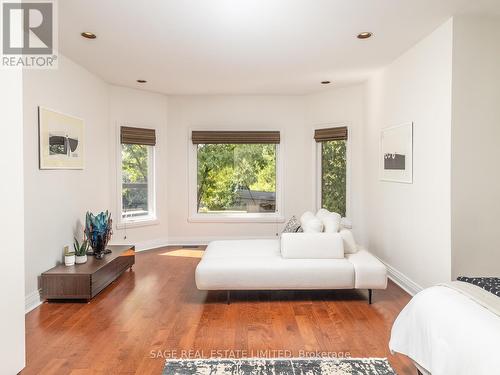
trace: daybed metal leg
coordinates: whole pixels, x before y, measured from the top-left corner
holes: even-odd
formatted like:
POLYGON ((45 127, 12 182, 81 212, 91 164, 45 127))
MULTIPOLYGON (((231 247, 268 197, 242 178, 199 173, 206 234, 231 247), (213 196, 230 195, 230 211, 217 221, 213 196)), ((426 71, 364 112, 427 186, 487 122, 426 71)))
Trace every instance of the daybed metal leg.
POLYGON ((372 289, 368 289, 369 304, 372 304, 372 289))
POLYGON ((227 305, 230 305, 230 292, 228 289, 227 294, 227 305))

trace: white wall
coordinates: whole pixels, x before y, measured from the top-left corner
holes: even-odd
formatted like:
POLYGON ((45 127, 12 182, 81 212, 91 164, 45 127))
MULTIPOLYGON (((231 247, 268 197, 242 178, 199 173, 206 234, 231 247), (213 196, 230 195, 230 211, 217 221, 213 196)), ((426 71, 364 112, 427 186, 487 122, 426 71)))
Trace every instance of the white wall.
POLYGON ((17 374, 25 365, 25 332, 24 309, 24 207, 23 184, 23 153, 22 70, 0 70, 0 123, 2 138, 2 154, 0 158, 1 181, 0 186, 0 195, 3 199, 1 204, 3 213, 0 217, 0 225, 2 236, 0 271, 0 294, 3 296, 0 313, 0 366, 2 374, 17 374))
POLYGON ((366 239, 369 249, 390 266, 403 274, 418 286, 425 287, 450 279, 451 260, 450 229, 450 155, 452 64, 452 19, 443 25, 371 79, 367 85, 367 112, 364 136, 364 157, 365 171, 364 190, 366 239), (414 172, 413 184, 403 184, 379 181, 379 142, 381 128, 404 123, 414 121, 414 172))
POLYGON ((452 134, 452 191, 452 272, 454 277, 461 275, 480 276, 500 276, 500 216, 500 167, 500 72, 499 68, 500 56, 500 18, 462 16, 454 18, 453 67, 453 111, 452 134))
POLYGON ((83 225, 84 215, 87 210, 96 211, 109 209, 109 188, 111 180, 109 167, 108 94, 108 85, 64 56, 60 56, 58 70, 27 70, 24 74, 24 154, 25 202, 26 290, 28 305, 36 304, 38 297, 38 276, 45 271, 63 260, 63 246, 73 242, 73 234, 83 225), (39 105, 84 119, 86 128, 86 157, 84 170, 38 170, 38 128, 37 109, 39 105))
MULTIPOLYGON (((169 98, 168 121, 168 183, 169 239, 171 243, 198 242, 219 238, 272 237, 282 230, 283 223, 194 223, 188 221, 188 177, 189 165, 187 156, 190 145, 189 136, 190 129, 205 130, 246 130, 250 129, 281 130, 281 146, 283 158, 283 177, 284 215, 286 219, 293 215, 300 215, 306 210, 315 210, 315 195, 314 180, 315 176, 313 130, 315 125, 338 123, 352 124, 356 129, 361 128, 363 92, 361 86, 347 89, 331 90, 310 97, 302 96, 178 96, 169 98)), ((356 185, 359 181, 360 167, 357 158, 353 166, 358 170, 354 173, 356 185)), ((356 148, 360 146, 359 140, 353 143, 356 148)), ((354 135, 357 140, 360 135, 355 130, 354 135)), ((358 208, 355 204, 354 212, 358 215, 358 208)), ((355 150, 358 155, 360 150, 355 150)))
POLYGON ((118 179, 119 157, 119 126, 135 126, 151 128, 155 129, 157 137, 155 166, 156 172, 156 211, 158 223, 141 227, 132 227, 125 229, 115 229, 112 243, 125 243, 140 244, 137 248, 152 247, 166 243, 168 235, 167 218, 167 197, 166 182, 169 176, 167 166, 167 146, 166 142, 167 128, 167 96, 122 87, 110 86, 110 128, 111 150, 110 167, 111 187, 110 198, 111 206, 116 213, 120 212, 119 200, 121 196, 119 192, 118 179))

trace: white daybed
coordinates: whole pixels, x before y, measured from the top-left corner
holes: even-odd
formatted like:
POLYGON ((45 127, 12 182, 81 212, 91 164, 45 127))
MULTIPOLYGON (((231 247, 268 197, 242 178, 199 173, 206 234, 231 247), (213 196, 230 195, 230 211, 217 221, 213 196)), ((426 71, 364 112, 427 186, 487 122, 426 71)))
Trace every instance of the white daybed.
POLYGON ((199 290, 228 290, 228 304, 231 290, 302 290, 325 289, 369 289, 369 303, 371 303, 372 289, 385 289, 387 285, 386 267, 375 257, 361 247, 353 254, 344 254, 343 240, 339 233, 283 233, 281 239, 269 240, 247 240, 215 241, 210 243, 196 269, 196 284, 199 290))

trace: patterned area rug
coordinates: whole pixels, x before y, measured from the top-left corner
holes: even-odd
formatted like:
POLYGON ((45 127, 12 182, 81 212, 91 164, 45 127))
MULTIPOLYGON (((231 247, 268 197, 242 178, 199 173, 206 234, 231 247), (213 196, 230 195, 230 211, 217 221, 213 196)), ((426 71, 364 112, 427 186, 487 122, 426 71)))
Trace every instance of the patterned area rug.
POLYGON ((163 375, 290 375, 396 375, 396 374, 386 359, 366 358, 368 359, 352 359, 311 358, 309 359, 210 359, 188 360, 167 360, 163 371, 163 375))

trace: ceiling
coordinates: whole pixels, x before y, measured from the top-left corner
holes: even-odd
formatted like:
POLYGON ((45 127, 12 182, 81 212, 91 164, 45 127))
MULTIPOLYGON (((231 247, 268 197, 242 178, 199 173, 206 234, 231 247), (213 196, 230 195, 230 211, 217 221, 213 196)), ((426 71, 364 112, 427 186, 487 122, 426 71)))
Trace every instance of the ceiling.
POLYGON ((303 94, 363 81, 374 71, 391 62, 453 15, 465 13, 480 13, 500 15, 500 1, 495 0, 157 0, 63 0, 59 3, 59 43, 61 52, 110 83, 169 94, 303 94), (372 39, 360 40, 355 37, 361 31, 374 32, 372 39), (84 31, 94 32, 98 37, 94 40, 83 39, 79 34, 84 31), (147 79, 147 84, 137 84, 136 79, 147 79), (333 81, 330 85, 320 85, 323 80, 333 81))

